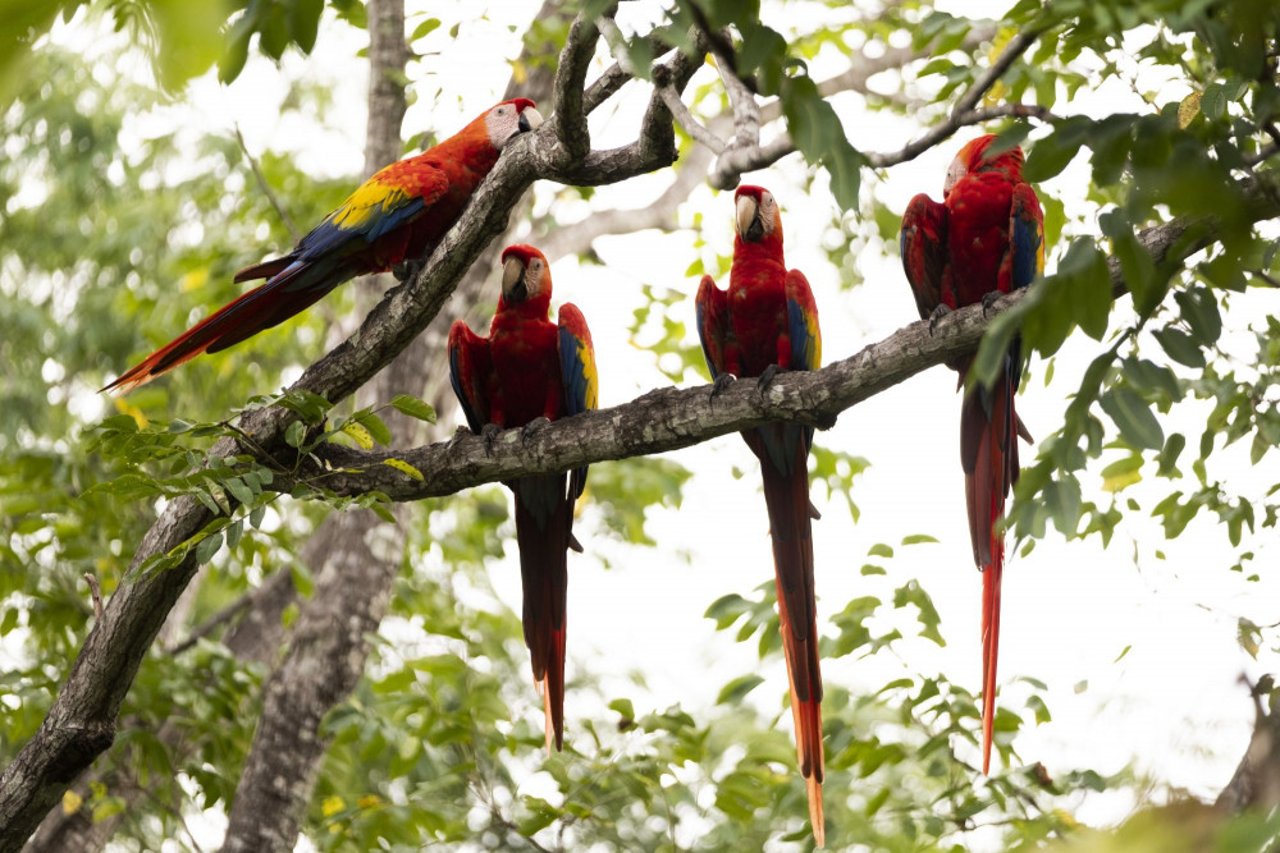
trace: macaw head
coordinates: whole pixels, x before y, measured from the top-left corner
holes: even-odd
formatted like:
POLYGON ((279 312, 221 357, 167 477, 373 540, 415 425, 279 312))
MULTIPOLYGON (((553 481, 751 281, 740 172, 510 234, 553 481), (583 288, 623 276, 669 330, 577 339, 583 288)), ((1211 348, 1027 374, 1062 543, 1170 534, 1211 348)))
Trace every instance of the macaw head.
POLYGON ((511 306, 526 302, 541 300, 549 303, 551 292, 551 281, 548 262, 540 249, 524 244, 516 244, 505 248, 501 257, 503 265, 502 288, 502 306, 511 306))
POLYGON ((484 122, 490 143, 497 149, 501 149, 512 139, 519 134, 533 130, 540 126, 543 120, 533 101, 526 98, 515 98, 495 105, 484 116, 484 122))
POLYGON ((762 187, 751 185, 740 185, 735 194, 736 215, 735 224, 738 237, 745 242, 754 243, 762 242, 767 238, 775 237, 780 241, 782 236, 780 214, 775 200, 771 193, 762 187))
POLYGON ((1021 172, 1023 161, 1023 152, 1018 146, 998 152, 993 156, 988 156, 988 150, 997 138, 995 134, 986 134, 972 140, 962 147, 948 168, 943 189, 943 197, 947 197, 956 183, 963 178, 971 174, 993 171, 1002 173, 1012 182, 1021 182, 1021 172))

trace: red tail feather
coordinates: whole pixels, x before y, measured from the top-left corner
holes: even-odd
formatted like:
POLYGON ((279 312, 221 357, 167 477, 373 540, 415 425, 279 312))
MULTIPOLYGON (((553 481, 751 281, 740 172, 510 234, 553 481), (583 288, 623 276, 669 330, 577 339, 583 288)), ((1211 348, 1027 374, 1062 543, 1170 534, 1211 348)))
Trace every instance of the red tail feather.
POLYGON ((286 279, 271 281, 240 296, 147 357, 101 390, 126 393, 206 352, 217 352, 278 324, 307 308, 328 292, 327 288, 321 287, 290 290, 284 286, 286 279))
POLYGON ((966 494, 975 561, 983 573, 982 641, 983 649, 982 712, 983 774, 989 773, 995 714, 1004 546, 1002 535, 997 531, 1009 489, 1017 477, 1017 438, 1019 421, 1014 410, 1015 389, 1011 375, 1004 375, 988 394, 977 388, 967 395, 962 406, 962 461, 966 474, 966 494))
POLYGON ((567 557, 572 506, 566 495, 566 475, 526 478, 514 484, 516 512, 515 516, 523 586, 523 621, 525 642, 530 651, 534 681, 541 686, 546 716, 546 740, 548 751, 562 749, 563 741, 566 629, 567 557))
MULTIPOLYGON (((764 448, 760 431, 743 433, 760 459, 775 562, 775 574, 781 633, 790 686, 791 704, 796 733, 798 762, 806 783, 812 829, 818 846, 824 845, 824 816, 822 798, 824 760, 821 703, 823 692, 819 661, 814 584, 814 561, 808 483, 806 442, 795 437, 793 442, 795 449, 789 474, 779 471, 764 448)), ((784 430, 802 430, 795 426, 771 425, 761 430, 775 430, 774 447, 785 447, 784 430)))

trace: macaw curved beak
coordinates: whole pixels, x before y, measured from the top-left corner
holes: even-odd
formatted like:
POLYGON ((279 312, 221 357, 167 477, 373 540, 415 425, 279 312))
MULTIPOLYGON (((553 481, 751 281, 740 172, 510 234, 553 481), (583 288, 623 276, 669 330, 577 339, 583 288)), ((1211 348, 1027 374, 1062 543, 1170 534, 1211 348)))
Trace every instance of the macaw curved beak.
POLYGON ((519 114, 518 125, 519 132, 524 133, 538 128, 542 124, 543 119, 539 112, 533 107, 527 107, 519 114))
POLYGON ((512 303, 519 303, 528 297, 527 284, 525 278, 525 265, 518 257, 510 257, 504 264, 502 283, 502 290, 505 300, 512 303))
POLYGON ((747 195, 737 197, 736 204, 736 228, 740 237, 748 242, 758 242, 764 237, 764 225, 759 215, 759 205, 756 199, 747 195))

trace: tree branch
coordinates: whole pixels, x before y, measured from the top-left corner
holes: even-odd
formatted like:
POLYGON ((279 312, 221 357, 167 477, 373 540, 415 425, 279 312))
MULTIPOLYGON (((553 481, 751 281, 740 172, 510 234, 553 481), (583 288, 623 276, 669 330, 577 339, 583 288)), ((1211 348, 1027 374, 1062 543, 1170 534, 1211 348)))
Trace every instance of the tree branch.
POLYGON ((1044 31, 1044 27, 1035 27, 1021 31, 1012 37, 999 57, 987 70, 980 75, 970 87, 954 104, 951 113, 953 118, 972 112, 989 90, 1009 68, 1039 37, 1044 31))
MULTIPOLYGON (((348 497, 379 490, 396 502, 448 495, 463 488, 535 474, 561 472, 587 464, 673 450, 771 421, 792 421, 827 429, 841 412, 927 368, 973 350, 994 315, 1015 305, 1029 292, 1024 290, 1003 297, 985 314, 977 304, 946 315, 931 333, 928 321, 917 322, 843 360, 816 371, 781 373, 763 393, 751 382, 738 382, 713 398, 710 387, 656 389, 625 405, 586 413, 544 426, 530 434, 518 429, 502 432, 490 449, 482 438, 461 432, 450 441, 402 451, 365 452, 338 445, 326 445, 313 450, 320 463, 306 466, 298 474, 278 477, 271 488, 288 492, 298 487, 317 487, 348 497), (410 463, 424 476, 418 481, 383 463, 391 457, 410 463)), ((1182 260, 1215 241, 1209 218, 1182 218, 1143 230, 1138 239, 1157 263, 1182 260)), ((1280 216, 1280 201, 1258 182, 1247 186, 1254 221, 1280 216)), ((1111 258, 1108 266, 1116 293, 1127 292, 1118 260, 1111 258)))

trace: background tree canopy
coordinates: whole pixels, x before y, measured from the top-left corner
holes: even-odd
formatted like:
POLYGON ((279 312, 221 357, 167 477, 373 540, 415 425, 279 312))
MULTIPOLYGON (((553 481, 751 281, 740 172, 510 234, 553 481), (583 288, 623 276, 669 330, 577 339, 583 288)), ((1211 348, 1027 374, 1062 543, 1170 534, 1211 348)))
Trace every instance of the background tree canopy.
POLYGON ((422 849, 792 849, 813 845, 790 734, 762 503, 748 450, 727 432, 779 416, 821 425, 811 463, 824 667, 828 844, 835 849, 1272 849, 1280 832, 1280 759, 1269 669, 1277 664, 1277 442, 1279 435, 1280 8, 1268 0, 1006 3, 697 1, 414 5, 398 0, 0 0, 0 651, 0 849, 422 849), (373 168, 443 138, 498 99, 532 96, 550 121, 508 151, 446 243, 408 286, 349 283, 295 320, 118 399, 95 392, 125 367, 240 291, 232 272, 286 249, 373 168), (602 405, 620 408, 497 442, 448 438, 459 417, 445 380, 443 333, 457 316, 483 327, 498 293, 496 251, 517 240, 538 245, 553 262, 557 304, 573 299, 590 320, 599 353, 602 405), (1023 147, 1045 208, 1049 275, 1022 296, 952 314, 932 333, 919 322, 896 254, 900 214, 914 192, 937 194, 954 150, 982 129, 1023 147), (783 376, 765 399, 743 383, 710 404, 691 300, 703 272, 726 279, 731 248, 731 188, 743 179, 771 188, 786 217, 788 260, 814 282, 830 367, 807 377, 783 376), (1034 435, 1010 515, 997 773, 978 774, 978 599, 955 455, 959 400, 943 361, 977 345, 986 377, 1016 331, 1032 353, 1019 406, 1034 435), (548 758, 521 633, 512 522, 503 477, 594 464, 577 531, 587 553, 571 557, 566 751, 548 758))

